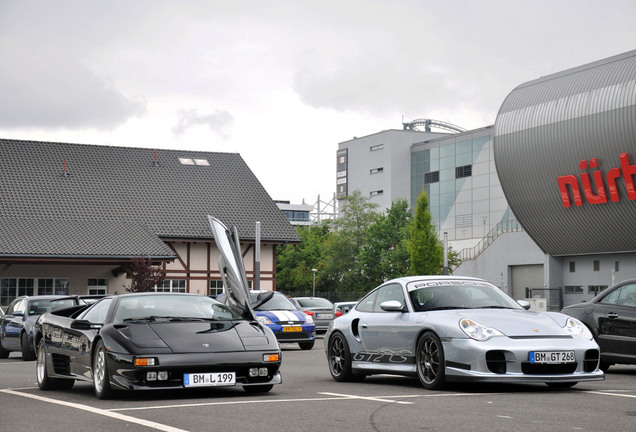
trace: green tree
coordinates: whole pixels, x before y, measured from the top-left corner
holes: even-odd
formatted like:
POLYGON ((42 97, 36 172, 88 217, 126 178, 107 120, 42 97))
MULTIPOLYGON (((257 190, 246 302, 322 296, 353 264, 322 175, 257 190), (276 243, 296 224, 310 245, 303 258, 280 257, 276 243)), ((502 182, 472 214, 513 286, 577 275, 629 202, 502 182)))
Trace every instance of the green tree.
POLYGON ((412 275, 434 275, 443 273, 444 253, 443 245, 439 238, 429 210, 429 202, 425 191, 424 190, 418 199, 416 211, 410 233, 411 233, 408 245, 411 262, 410 270, 412 275))
POLYGON ((386 213, 378 215, 367 231, 365 246, 360 254, 361 265, 367 278, 377 285, 389 279, 409 274, 410 264, 410 254, 408 248, 408 240, 410 236, 410 226, 412 222, 412 216, 407 199, 398 199, 392 203, 391 208, 387 209, 386 213))
MULTIPOLYGON (((299 226, 298 231, 302 241, 297 245, 287 245, 277 257, 277 285, 280 290, 294 291, 307 290, 313 286, 313 268, 320 269, 325 267, 326 256, 325 251, 333 234, 331 229, 332 225, 330 221, 326 221, 320 224, 314 224, 310 226, 299 226)), ((318 272, 316 279, 316 290, 324 289, 323 280, 321 276, 322 272, 318 272)))
POLYGON ((336 230, 327 247, 326 254, 329 258, 325 263, 322 277, 329 286, 333 286, 342 291, 364 293, 374 286, 373 281, 368 278, 363 269, 360 262, 361 252, 366 246, 368 228, 375 222, 378 214, 375 209, 379 206, 371 201, 357 190, 343 201, 339 217, 335 223, 336 230))

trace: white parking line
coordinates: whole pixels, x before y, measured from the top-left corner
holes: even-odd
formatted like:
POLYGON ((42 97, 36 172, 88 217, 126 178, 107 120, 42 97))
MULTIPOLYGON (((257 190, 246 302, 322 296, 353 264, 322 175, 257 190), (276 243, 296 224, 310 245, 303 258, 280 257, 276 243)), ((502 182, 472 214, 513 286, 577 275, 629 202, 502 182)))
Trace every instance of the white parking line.
POLYGON ((337 394, 336 393, 320 392, 319 394, 334 396, 339 398, 354 399, 369 400, 373 401, 393 403, 402 404, 412 404, 412 402, 406 402, 394 400, 394 399, 399 398, 403 398, 416 397, 418 396, 396 396, 390 397, 393 399, 389 399, 382 397, 368 397, 355 395, 337 394))
POLYGON ((636 398, 636 395, 624 394, 612 393, 608 392, 594 391, 587 391, 584 393, 596 394, 600 395, 613 396, 619 397, 636 398))
POLYGON ((96 414, 144 426, 166 432, 187 432, 185 430, 158 423, 137 418, 93 407, 75 403, 67 402, 31 394, 27 393, 23 393, 8 389, 2 389, 0 391, 5 393, 37 400, 48 403, 56 404, 86 411, 96 414))

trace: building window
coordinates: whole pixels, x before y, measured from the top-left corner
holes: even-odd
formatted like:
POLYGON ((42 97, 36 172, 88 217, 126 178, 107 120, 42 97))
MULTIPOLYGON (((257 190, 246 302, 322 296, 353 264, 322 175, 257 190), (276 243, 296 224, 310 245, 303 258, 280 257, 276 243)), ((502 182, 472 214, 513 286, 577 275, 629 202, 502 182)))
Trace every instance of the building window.
POLYGON ((87 280, 87 287, 88 295, 103 295, 107 294, 107 279, 97 278, 91 278, 87 280))
POLYGON ((440 174, 439 171, 433 171, 424 174, 424 184, 438 183, 440 178, 440 174))
POLYGON ((456 172, 456 178, 463 178, 472 176, 472 165, 463 165, 465 166, 460 166, 455 168, 456 172))
POLYGON ((371 191, 370 193, 370 197, 373 197, 383 195, 383 190, 378 190, 376 191, 371 191))
POLYGON ((582 286, 565 286, 564 289, 565 294, 581 294, 583 293, 583 289, 582 286))
POLYGON ((592 294, 595 296, 597 295, 608 287, 607 285, 596 285, 592 286, 588 286, 588 294, 592 294))
POLYGON ((223 293, 223 284, 222 280, 210 280, 209 289, 209 293, 208 295, 214 298, 219 295, 223 293))
POLYGON ((378 144, 380 145, 375 145, 370 147, 370 150, 371 152, 383 150, 384 146, 383 144, 378 144))
POLYGON ((210 166, 209 161, 205 159, 182 158, 178 158, 181 164, 186 165, 208 166, 210 166))
POLYGON ((614 271, 617 272, 619 271, 619 261, 615 261, 614 266, 614 271))
POLYGON ((155 289, 156 292, 181 292, 186 293, 186 280, 182 279, 165 279, 162 284, 156 286, 155 289))
POLYGON ((571 261, 570 263, 569 261, 569 270, 571 273, 575 272, 575 262, 571 261))
POLYGON ((593 263, 593 271, 600 271, 600 261, 598 260, 594 260, 593 263))
POLYGON ((70 291, 70 279, 66 278, 0 278, 0 306, 6 306, 18 296, 27 295, 49 295, 53 294, 60 295, 68 295, 70 291))
POLYGON ((378 167, 380 168, 371 169, 370 172, 371 175, 376 174, 383 173, 383 167, 378 167))

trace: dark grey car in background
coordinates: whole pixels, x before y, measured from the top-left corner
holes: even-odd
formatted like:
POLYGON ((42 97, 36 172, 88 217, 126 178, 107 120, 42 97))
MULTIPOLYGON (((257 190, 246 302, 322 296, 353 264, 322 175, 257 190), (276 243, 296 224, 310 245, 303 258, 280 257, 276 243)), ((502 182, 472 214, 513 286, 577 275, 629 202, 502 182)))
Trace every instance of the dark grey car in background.
POLYGON ((330 323, 334 316, 333 313, 333 303, 327 299, 319 297, 294 297, 289 299, 302 311, 312 316, 315 324, 317 333, 325 333, 330 323))

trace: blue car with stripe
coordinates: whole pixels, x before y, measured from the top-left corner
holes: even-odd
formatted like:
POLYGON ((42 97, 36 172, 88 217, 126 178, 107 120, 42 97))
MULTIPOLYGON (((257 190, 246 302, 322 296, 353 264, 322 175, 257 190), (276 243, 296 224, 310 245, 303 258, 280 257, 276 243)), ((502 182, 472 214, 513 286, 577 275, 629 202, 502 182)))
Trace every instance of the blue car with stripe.
MULTIPOLYGON (((252 290, 250 293, 250 302, 258 321, 268 326, 274 333, 279 343, 298 343, 301 349, 305 350, 309 350, 313 348, 315 342, 316 332, 316 327, 312 317, 298 309, 284 294, 274 291, 256 291, 252 290)), ((219 301, 224 302, 226 298, 226 294, 222 294, 217 297, 219 301)))

